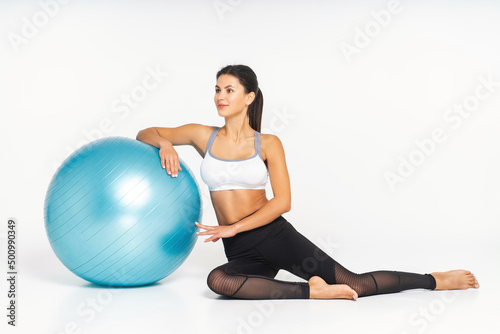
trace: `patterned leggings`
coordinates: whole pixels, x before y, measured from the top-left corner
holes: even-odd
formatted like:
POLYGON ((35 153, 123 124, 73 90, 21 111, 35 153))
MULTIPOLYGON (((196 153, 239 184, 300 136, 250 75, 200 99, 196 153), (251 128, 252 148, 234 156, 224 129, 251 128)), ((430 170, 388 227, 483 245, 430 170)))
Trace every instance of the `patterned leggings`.
POLYGON ((280 268, 308 281, 312 276, 319 276, 329 284, 347 284, 358 293, 358 297, 380 294, 392 293, 415 288, 435 289, 437 283, 431 274, 420 274, 396 271, 376 271, 359 274, 349 271, 333 259, 296 230, 285 218, 279 216, 273 222, 249 231, 242 232, 231 238, 222 238, 228 262, 212 270, 208 276, 207 281, 209 288, 217 294, 244 299, 309 299, 309 286, 307 282, 291 282, 274 279, 280 268))

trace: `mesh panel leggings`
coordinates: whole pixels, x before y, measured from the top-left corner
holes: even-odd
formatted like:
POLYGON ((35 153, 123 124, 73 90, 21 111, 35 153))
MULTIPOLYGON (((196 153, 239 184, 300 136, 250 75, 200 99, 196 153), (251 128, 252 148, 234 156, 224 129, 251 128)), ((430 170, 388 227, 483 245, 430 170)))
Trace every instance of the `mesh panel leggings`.
POLYGON ((415 288, 435 289, 436 285, 434 277, 428 274, 420 274, 397 271, 376 271, 359 274, 349 271, 333 259, 296 230, 286 219, 281 216, 272 222, 256 229, 243 232, 231 238, 222 238, 228 262, 212 270, 208 276, 207 283, 210 289, 218 294, 236 298, 251 299, 309 299, 309 286, 307 282, 291 282, 274 279, 280 269, 285 270, 308 281, 312 276, 319 276, 329 284, 347 284, 358 293, 358 297, 380 294, 392 293, 415 288))

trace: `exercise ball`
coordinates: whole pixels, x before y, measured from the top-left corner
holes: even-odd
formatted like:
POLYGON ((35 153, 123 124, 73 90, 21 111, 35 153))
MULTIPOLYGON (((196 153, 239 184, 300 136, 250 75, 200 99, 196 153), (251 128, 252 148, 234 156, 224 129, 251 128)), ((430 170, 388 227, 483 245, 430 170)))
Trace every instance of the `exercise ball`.
POLYGON ((201 220, 201 199, 198 185, 188 167, 179 159, 182 168, 177 177, 172 177, 161 167, 158 148, 133 139, 121 137, 109 137, 94 141, 78 149, 65 160, 53 176, 46 194, 44 212, 46 233, 52 249, 60 260, 71 272, 92 283, 108 286, 137 286, 150 284, 165 278, 180 266, 189 255, 196 241, 196 223, 201 220))

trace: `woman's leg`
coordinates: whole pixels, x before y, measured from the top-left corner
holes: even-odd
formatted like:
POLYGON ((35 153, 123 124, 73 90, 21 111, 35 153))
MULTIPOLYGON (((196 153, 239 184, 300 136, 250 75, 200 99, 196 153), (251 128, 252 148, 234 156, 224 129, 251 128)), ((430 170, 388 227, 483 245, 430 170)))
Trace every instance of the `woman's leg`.
POLYGON ((307 283, 282 281, 274 279, 279 269, 269 266, 262 262, 247 258, 238 258, 231 261, 212 270, 208 276, 207 283, 211 290, 219 294, 231 297, 247 299, 309 299, 309 288, 307 283))
POLYGON ((285 219, 281 224, 281 231, 274 238, 270 238, 260 244, 256 248, 265 259, 272 265, 290 272, 304 279, 308 280, 315 276, 319 276, 328 284, 346 284, 356 291, 359 296, 365 296, 397 292, 405 290, 419 288, 436 289, 436 279, 431 275, 406 272, 381 270, 359 274, 349 271, 293 228, 285 219))
MULTIPOLYGON (((256 240, 265 240, 247 250, 240 252, 237 258, 233 258, 227 263, 214 269, 209 275, 207 281, 208 286, 216 293, 231 297, 249 299, 297 299, 320 298, 336 298, 355 299, 360 296, 388 293, 417 288, 439 289, 433 276, 428 274, 424 275, 398 271, 377 271, 361 274, 354 273, 346 269, 293 228, 282 216, 274 224, 272 229, 267 229, 256 240), (279 269, 284 269, 304 279, 309 280, 309 283, 281 281, 274 279, 279 269)), ((248 240, 240 239, 235 243, 239 246, 246 244, 248 240)), ((255 233, 247 233, 251 240, 255 240, 255 233)), ((469 281, 466 286, 460 288, 474 287, 469 281)), ((464 282, 463 274, 459 282, 464 282)), ((455 288, 451 284, 445 288, 455 288)), ((438 278, 438 283, 445 281, 438 278)), ((225 245, 230 245, 226 239, 225 245)))

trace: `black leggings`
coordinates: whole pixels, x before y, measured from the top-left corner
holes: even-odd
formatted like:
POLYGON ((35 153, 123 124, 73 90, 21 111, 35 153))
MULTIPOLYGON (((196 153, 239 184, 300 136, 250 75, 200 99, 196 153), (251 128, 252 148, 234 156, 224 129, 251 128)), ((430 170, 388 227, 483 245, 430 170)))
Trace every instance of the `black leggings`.
POLYGON ((358 293, 359 297, 379 294, 392 293, 415 288, 435 289, 436 285, 434 277, 428 274, 420 274, 396 271, 377 271, 360 274, 353 273, 342 266, 301 234, 283 217, 279 216, 273 222, 249 231, 242 232, 231 238, 223 238, 224 250, 229 262, 220 266, 211 271, 207 279, 207 283, 211 290, 218 294, 236 298, 251 299, 309 299, 309 286, 307 282, 291 282, 273 279, 281 268, 301 278, 308 280, 313 276, 319 276, 329 284, 347 284, 358 293))

